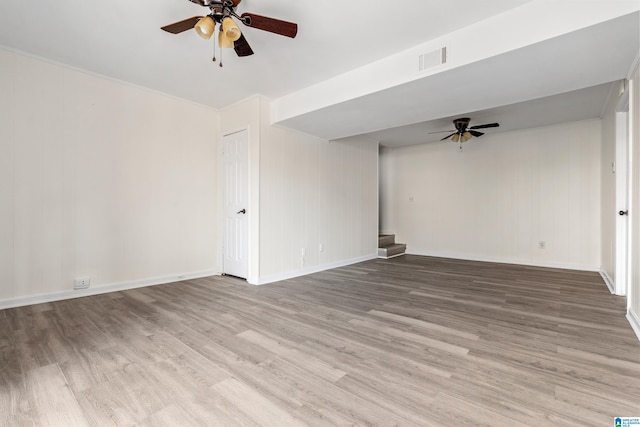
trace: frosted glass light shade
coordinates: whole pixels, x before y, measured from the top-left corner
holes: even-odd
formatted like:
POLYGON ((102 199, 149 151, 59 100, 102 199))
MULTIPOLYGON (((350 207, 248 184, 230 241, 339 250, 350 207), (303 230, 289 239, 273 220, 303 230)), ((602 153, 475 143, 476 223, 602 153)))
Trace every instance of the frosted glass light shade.
POLYGON ((461 142, 465 142, 471 139, 472 135, 468 132, 464 132, 460 138, 461 142))
POLYGON ((215 28, 215 21, 211 17, 207 16, 198 21, 194 27, 197 33, 203 38, 208 40, 213 36, 215 28))
POLYGON ((458 142, 460 138, 460 135, 457 133, 452 136, 452 141, 454 142, 458 142))
POLYGON ((239 39, 241 35, 241 31, 233 19, 229 17, 225 17, 222 22, 222 28, 227 38, 233 42, 239 39))
POLYGON ((224 32, 222 27, 218 35, 218 44, 220 48, 233 48, 234 46, 234 42, 227 35, 225 31, 224 32))

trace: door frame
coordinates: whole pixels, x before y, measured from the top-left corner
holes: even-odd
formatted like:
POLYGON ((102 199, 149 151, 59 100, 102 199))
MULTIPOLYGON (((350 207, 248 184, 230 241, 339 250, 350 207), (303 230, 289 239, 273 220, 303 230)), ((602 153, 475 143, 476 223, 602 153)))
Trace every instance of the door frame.
POLYGON ((629 215, 619 215, 620 211, 628 211, 631 199, 630 166, 630 143, 629 91, 625 86, 625 90, 621 96, 615 111, 615 135, 616 139, 615 154, 615 214, 616 218, 615 229, 615 248, 614 293, 621 296, 627 295, 628 286, 630 275, 630 265, 629 260, 631 238, 630 233, 629 215))

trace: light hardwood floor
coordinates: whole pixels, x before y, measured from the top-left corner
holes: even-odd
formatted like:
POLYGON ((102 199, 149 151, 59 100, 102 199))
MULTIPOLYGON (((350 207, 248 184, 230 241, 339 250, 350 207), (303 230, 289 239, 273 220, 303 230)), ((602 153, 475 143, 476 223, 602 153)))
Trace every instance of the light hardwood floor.
POLYGON ((614 416, 640 416, 640 344, 624 317, 624 299, 611 295, 597 273, 559 270, 408 256, 387 260, 375 260, 256 288, 231 277, 213 277, 116 293, 0 311, 0 426, 44 425, 265 426, 313 425, 485 426, 612 426, 614 416))

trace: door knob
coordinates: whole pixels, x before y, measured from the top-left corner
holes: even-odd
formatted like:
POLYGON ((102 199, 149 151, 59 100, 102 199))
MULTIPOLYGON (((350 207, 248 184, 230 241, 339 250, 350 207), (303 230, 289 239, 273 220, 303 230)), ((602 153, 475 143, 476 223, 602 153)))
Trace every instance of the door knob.
POLYGON ((246 214, 246 211, 243 207, 243 209, 237 212, 237 214, 246 214))
POLYGON ((628 210, 620 210, 619 213, 620 216, 628 215, 628 210))

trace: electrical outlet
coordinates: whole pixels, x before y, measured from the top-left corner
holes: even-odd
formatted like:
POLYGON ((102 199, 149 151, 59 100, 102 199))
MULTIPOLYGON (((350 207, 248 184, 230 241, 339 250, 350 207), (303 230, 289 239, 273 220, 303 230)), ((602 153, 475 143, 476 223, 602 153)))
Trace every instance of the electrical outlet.
POLYGON ((319 252, 324 252, 324 246, 321 242, 319 245, 319 252))
POLYGON ((90 278, 88 277, 84 277, 82 278, 76 278, 74 281, 74 290, 85 289, 89 288, 90 286, 90 278))
POLYGON ((546 247, 546 242, 544 241, 539 241, 539 249, 545 249, 546 247))
POLYGON ((304 257, 305 257, 306 253, 306 248, 303 247, 301 251, 301 256, 304 257))

